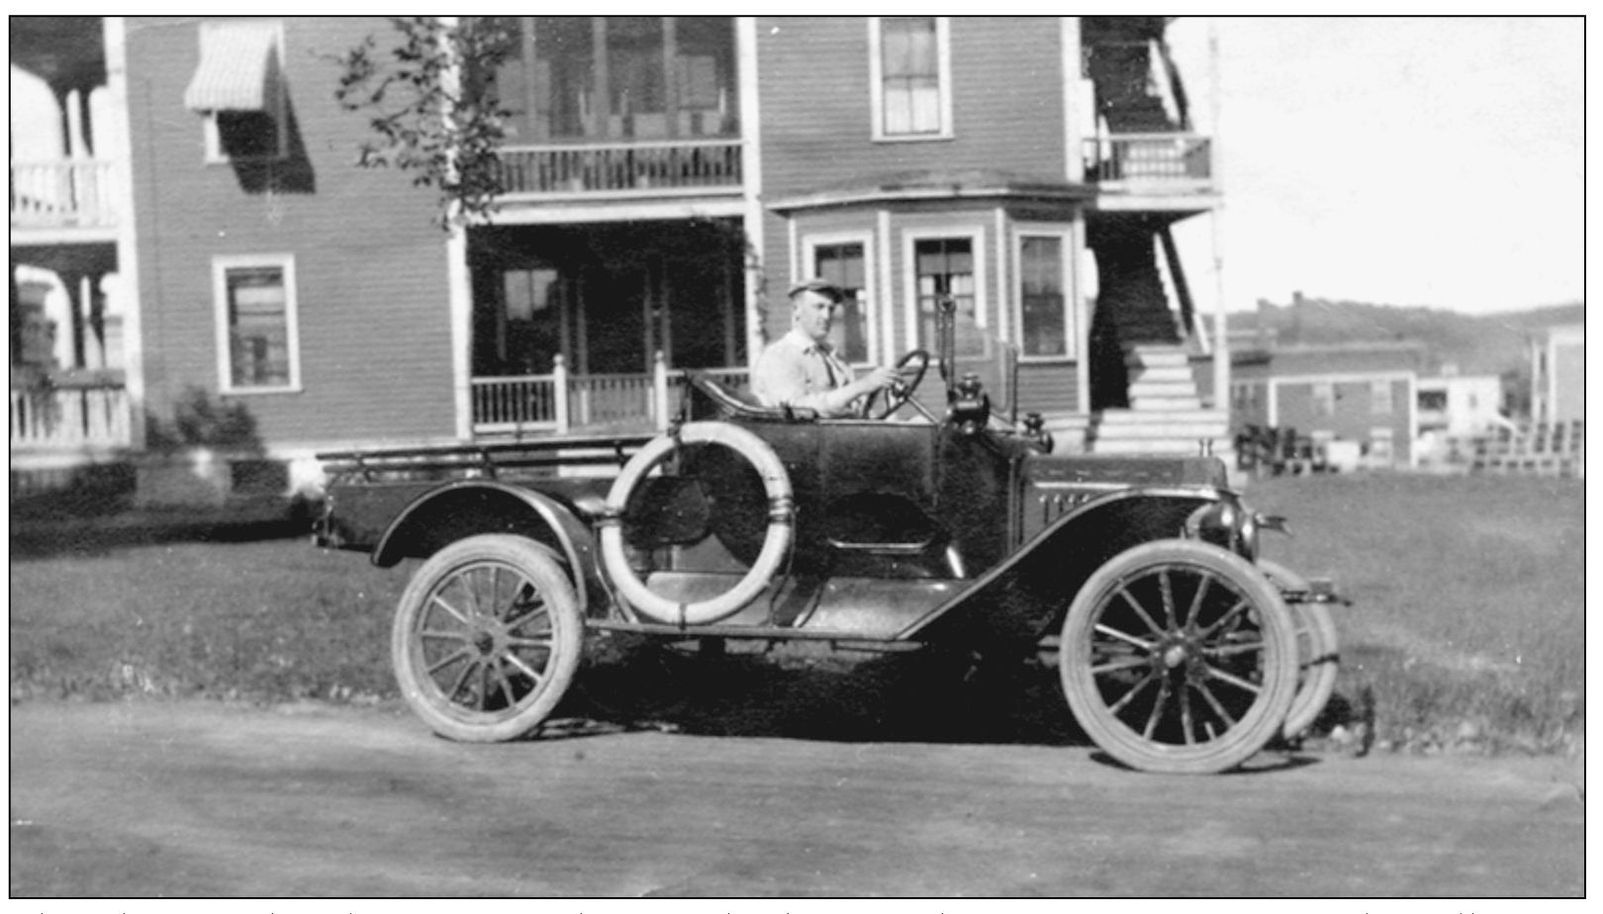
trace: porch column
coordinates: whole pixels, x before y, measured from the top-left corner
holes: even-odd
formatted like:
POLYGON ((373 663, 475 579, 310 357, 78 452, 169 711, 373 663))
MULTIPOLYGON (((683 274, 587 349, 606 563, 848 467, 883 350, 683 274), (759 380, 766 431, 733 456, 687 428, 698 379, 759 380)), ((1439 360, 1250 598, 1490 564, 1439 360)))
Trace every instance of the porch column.
POLYGON ((103 19, 104 46, 106 58, 108 102, 106 112, 110 122, 100 130, 101 154, 115 162, 112 186, 112 203, 117 229, 116 247, 117 269, 116 295, 108 295, 108 305, 115 298, 115 310, 121 317, 120 359, 125 372, 130 446, 137 451, 145 447, 145 366, 143 357, 139 273, 135 231, 133 185, 131 178, 131 141, 128 120, 129 103, 126 70, 126 29, 124 16, 108 16, 103 19))
MULTIPOLYGON (((455 430, 455 436, 464 442, 472 438, 472 402, 470 376, 471 354, 471 315, 472 307, 471 284, 468 270, 466 228, 460 221, 460 205, 453 203, 445 252, 447 263, 447 290, 455 430)), ((454 94, 459 90, 461 75, 460 63, 453 58, 442 75, 442 81, 448 93, 454 94)), ((447 29, 453 29, 459 24, 456 16, 444 16, 439 19, 447 29)))
POLYGON ((676 16, 662 17, 663 49, 662 57, 665 92, 665 109, 667 124, 667 135, 673 139, 679 136, 678 124, 679 120, 679 83, 676 73, 677 41, 676 30, 676 16))
POLYGON ((748 251, 756 252, 756 257, 743 256, 746 273, 746 335, 747 367, 753 366, 763 347, 762 324, 763 302, 762 284, 763 276, 762 253, 765 249, 764 212, 760 199, 763 185, 757 62, 758 27, 755 16, 736 17, 737 73, 742 140, 743 198, 742 226, 748 251))
POLYGON ((104 352, 99 338, 95 331, 95 281, 87 271, 79 277, 78 312, 78 322, 82 328, 81 333, 80 368, 105 368, 104 352))
POLYGON ((452 382, 456 438, 465 441, 472 439, 473 428, 470 367, 472 299, 467 257, 466 229, 460 225, 452 225, 446 243, 450 344, 452 360, 452 382))
POLYGON ((592 35, 592 49, 595 83, 593 91, 594 97, 589 110, 594 123, 589 135, 610 138, 609 126, 611 110, 610 91, 610 65, 607 52, 606 17, 591 17, 592 35))
POLYGON ((1082 274, 1089 256, 1086 247, 1086 235, 1084 210, 1076 207, 1071 224, 1072 290, 1073 299, 1071 305, 1075 313, 1076 351, 1075 367, 1076 379, 1076 412, 1082 415, 1090 415, 1090 330, 1092 318, 1091 308, 1086 293, 1088 284, 1082 274))

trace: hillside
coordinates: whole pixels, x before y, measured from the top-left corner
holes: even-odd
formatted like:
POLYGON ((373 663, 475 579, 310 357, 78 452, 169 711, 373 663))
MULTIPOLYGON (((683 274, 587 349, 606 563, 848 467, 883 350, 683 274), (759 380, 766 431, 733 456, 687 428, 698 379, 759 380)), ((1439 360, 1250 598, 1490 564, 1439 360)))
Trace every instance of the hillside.
POLYGON ((1456 363, 1460 374, 1499 374, 1528 372, 1528 339, 1532 333, 1551 326, 1584 322, 1584 303, 1576 303, 1481 315, 1471 315, 1435 308, 1394 306, 1299 297, 1290 304, 1281 306, 1261 300, 1258 312, 1229 315, 1231 334, 1252 332, 1262 325, 1279 344, 1312 344, 1380 340, 1408 340, 1425 344, 1430 357, 1427 370, 1434 370, 1444 363, 1456 363))

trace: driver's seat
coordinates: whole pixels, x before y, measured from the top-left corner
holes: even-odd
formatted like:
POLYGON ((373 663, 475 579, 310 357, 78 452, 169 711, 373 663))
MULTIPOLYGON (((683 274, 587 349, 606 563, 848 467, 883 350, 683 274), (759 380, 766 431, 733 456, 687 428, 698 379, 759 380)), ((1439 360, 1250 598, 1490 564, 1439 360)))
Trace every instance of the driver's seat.
POLYGON ((812 422, 818 418, 816 411, 807 408, 783 406, 765 406, 746 390, 731 390, 707 374, 700 372, 688 372, 687 377, 691 391, 702 396, 690 396, 688 415, 692 420, 713 418, 722 420, 737 419, 774 422, 812 422))

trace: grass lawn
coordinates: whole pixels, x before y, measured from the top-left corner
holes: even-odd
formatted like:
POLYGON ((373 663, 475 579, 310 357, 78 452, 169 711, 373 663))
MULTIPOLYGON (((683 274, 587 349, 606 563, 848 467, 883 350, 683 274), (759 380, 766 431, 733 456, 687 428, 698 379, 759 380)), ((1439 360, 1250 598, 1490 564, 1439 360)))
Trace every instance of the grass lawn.
POLYGON ((1331 574, 1355 605, 1335 610, 1342 646, 1338 694, 1351 699, 1367 688, 1374 696, 1378 740, 1417 748, 1455 744, 1545 751, 1578 749, 1584 729, 1584 484, 1579 480, 1482 476, 1460 477, 1376 474, 1265 479, 1249 485, 1245 498, 1259 511, 1287 515, 1292 537, 1267 533, 1262 554, 1309 575, 1331 574))
POLYGON ((11 696, 49 695, 103 697, 130 693, 271 701, 306 698, 357 699, 394 695, 387 654, 390 613, 405 583, 405 575, 372 568, 365 555, 319 549, 300 538, 237 542, 176 542, 56 552, 11 560, 11 696))
MULTIPOLYGON (((1578 481, 1513 478, 1358 475, 1268 479, 1250 485, 1246 497, 1257 510, 1289 516, 1293 537, 1266 533, 1265 554, 1309 576, 1332 574, 1355 606, 1336 609, 1343 661, 1333 712, 1372 693, 1378 746, 1428 751, 1434 747, 1561 752, 1579 748, 1583 728, 1583 485, 1578 481)), ((133 542, 103 537, 21 542, 14 515, 11 560, 10 682, 13 700, 40 697, 194 696, 269 702, 306 699, 376 703, 397 697, 388 661, 389 618, 408 571, 374 569, 363 554, 319 550, 300 538, 237 542, 133 542)), ((893 709, 873 707, 889 693, 860 688, 893 667, 799 651, 779 651, 769 659, 794 669, 859 670, 854 686, 829 679, 832 696, 862 710, 862 734, 891 736, 883 727, 916 730, 907 708, 933 704, 916 680, 891 687, 893 709)), ((1008 695, 991 694, 970 714, 989 738, 1056 739, 1063 706, 1052 670, 1013 678, 1008 695)), ((784 690, 735 657, 702 695, 704 729, 730 733, 730 715, 753 715, 759 702, 774 699, 805 717, 807 696, 784 690)), ((799 734, 859 732, 837 717, 785 731, 799 734)), ((597 686, 629 678, 623 666, 592 677, 597 686)), ((954 709, 925 709, 912 714, 932 721, 954 709)))

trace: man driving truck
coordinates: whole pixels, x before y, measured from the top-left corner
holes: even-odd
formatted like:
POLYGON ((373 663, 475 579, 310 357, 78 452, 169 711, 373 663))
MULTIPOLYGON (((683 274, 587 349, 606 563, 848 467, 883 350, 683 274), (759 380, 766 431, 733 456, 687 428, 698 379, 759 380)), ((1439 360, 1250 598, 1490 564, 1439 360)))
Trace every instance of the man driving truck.
POLYGON ((836 356, 828 338, 835 315, 846 293, 826 280, 815 278, 793 285, 788 293, 792 304, 792 327, 788 333, 765 348, 752 371, 752 392, 764 405, 809 408, 823 417, 844 417, 858 414, 857 400, 892 386, 902 376, 895 368, 875 367, 862 378, 854 380, 851 369, 836 356))

